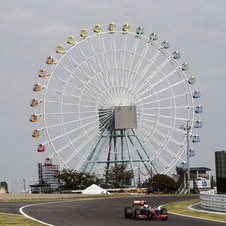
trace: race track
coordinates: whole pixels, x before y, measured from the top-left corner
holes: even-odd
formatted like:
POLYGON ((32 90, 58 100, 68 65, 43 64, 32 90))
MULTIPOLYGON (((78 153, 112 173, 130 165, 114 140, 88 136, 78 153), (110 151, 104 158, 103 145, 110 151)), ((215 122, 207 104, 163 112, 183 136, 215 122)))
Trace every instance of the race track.
MULTIPOLYGON (((77 226, 91 226, 95 225, 100 226, 119 226, 124 225, 122 226, 130 225, 128 226, 139 225, 156 225, 189 226, 193 225, 198 226, 200 225, 211 226, 225 225, 225 223, 220 223, 211 221, 196 219, 169 214, 169 218, 168 221, 152 220, 141 220, 137 221, 132 219, 124 219, 124 206, 130 206, 134 199, 142 199, 142 197, 128 197, 126 198, 97 199, 83 200, 75 200, 53 201, 46 202, 42 204, 35 202, 35 206, 30 206, 23 208, 23 212, 32 217, 47 223, 51 225, 62 226, 71 226, 69 225, 77 226)), ((163 204, 170 203, 178 201, 189 200, 193 199, 198 197, 190 196, 157 196, 153 197, 145 197, 149 204, 153 206, 158 206, 163 204)))

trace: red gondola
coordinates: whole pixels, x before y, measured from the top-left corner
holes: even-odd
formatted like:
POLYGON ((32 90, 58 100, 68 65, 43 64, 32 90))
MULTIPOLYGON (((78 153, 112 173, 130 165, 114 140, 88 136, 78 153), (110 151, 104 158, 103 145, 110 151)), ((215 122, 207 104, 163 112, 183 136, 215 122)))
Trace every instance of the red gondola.
POLYGON ((48 158, 46 158, 45 161, 45 165, 47 166, 51 166, 52 164, 52 159, 48 158))
POLYGON ((45 152, 45 146, 41 144, 39 144, 38 147, 37 151, 40 152, 45 152))

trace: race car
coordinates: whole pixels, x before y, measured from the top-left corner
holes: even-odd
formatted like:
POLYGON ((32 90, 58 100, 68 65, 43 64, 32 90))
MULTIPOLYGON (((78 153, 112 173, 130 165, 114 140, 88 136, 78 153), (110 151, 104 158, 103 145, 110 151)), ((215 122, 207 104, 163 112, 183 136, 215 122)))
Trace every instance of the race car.
POLYGON ((130 218, 138 220, 141 219, 155 219, 168 220, 167 211, 165 208, 159 208, 151 207, 148 205, 146 200, 135 200, 137 201, 133 201, 133 203, 132 207, 125 207, 124 214, 125 214, 125 218, 130 218))

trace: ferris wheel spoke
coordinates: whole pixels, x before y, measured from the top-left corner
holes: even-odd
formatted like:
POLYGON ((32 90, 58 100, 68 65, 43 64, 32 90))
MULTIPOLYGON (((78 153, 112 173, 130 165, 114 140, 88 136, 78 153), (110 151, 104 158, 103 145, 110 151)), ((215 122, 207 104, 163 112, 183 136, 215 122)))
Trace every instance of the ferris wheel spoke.
MULTIPOLYGON (((53 88, 48 87, 48 91, 59 94, 63 94, 63 92, 61 90, 53 88)), ((78 99, 78 96, 76 96, 70 93, 66 92, 64 92, 64 96, 65 95, 69 96, 75 99, 78 99)))
MULTIPOLYGON (((68 121, 70 122, 65 122, 57 124, 52 125, 50 126, 46 126, 45 129, 49 129, 58 127, 63 126, 70 124, 75 123, 80 121, 80 119, 75 119, 77 120, 68 121)), ((89 116, 91 117, 86 117, 81 120, 83 120, 92 119, 96 117, 94 116, 89 116)), ((59 114, 62 115, 66 115, 63 113, 59 114)))
MULTIPOLYGON (((103 34, 101 34, 97 37, 99 37, 99 40, 100 46, 102 50, 102 60, 105 66, 105 68, 109 68, 109 69, 111 68, 110 64, 111 65, 107 56, 107 51, 105 45, 105 43, 103 39, 103 34)), ((110 84, 114 84, 113 79, 114 75, 113 77, 112 72, 111 70, 107 70, 106 77, 108 78, 109 84, 112 83, 110 84)), ((114 95, 115 96, 117 96, 117 94, 115 90, 115 88, 113 85, 114 95)), ((113 34, 109 34, 107 35, 111 35, 113 34)))
MULTIPOLYGON (((141 72, 139 76, 139 78, 138 80, 135 72, 132 77, 132 82, 131 84, 135 83, 135 80, 136 82, 137 80, 136 85, 137 83, 138 85, 140 80, 141 81, 146 75, 146 74, 151 67, 154 63, 155 59, 156 60, 160 53, 159 49, 158 48, 152 58, 148 61, 147 60, 147 64, 145 68, 141 72)), ((151 79, 150 77, 147 77, 145 81, 144 79, 145 83, 151 79)), ((137 84, 136 86, 136 88, 134 86, 132 87, 131 88, 136 89, 137 87, 137 84)))
MULTIPOLYGON (((157 123, 155 120, 152 120, 148 118, 144 117, 143 119, 144 123, 147 122, 147 123, 151 123, 156 126, 159 126, 166 129, 172 130, 174 129, 175 132, 178 132, 184 134, 184 133, 185 132, 180 129, 174 127, 175 128, 171 128, 173 127, 171 125, 164 124, 158 121, 157 123)), ((174 118, 175 120, 178 118, 174 118)))
POLYGON ((69 106, 73 107, 77 106, 76 103, 69 103, 57 101, 50 100, 46 99, 45 102, 47 104, 61 104, 63 106, 69 106))
MULTIPOLYGON (((170 89, 183 83, 185 81, 180 81, 176 83, 175 83, 171 85, 170 85, 166 88, 161 89, 156 92, 152 93, 151 94, 139 99, 139 101, 143 101, 150 98, 154 96, 170 89)), ((147 92, 143 92, 142 95, 145 95, 143 94, 147 92)))
MULTIPOLYGON (((69 70, 65 68, 64 68, 72 77, 74 79, 77 81, 79 81, 82 85, 82 87, 85 87, 87 85, 87 81, 90 81, 91 76, 87 74, 83 68, 82 69, 81 64, 85 62, 87 65, 87 60, 86 60, 79 65, 75 60, 69 53, 68 56, 71 61, 76 69, 74 72, 72 72, 69 70), (76 70, 78 70, 82 75, 86 75, 85 76, 86 81, 82 81, 79 77, 75 75, 76 70)), ((98 87, 101 83, 98 84, 94 82, 95 83, 91 83, 94 84, 88 88, 95 93, 97 92, 95 91, 101 90, 98 87)), ((62 65, 61 65, 62 67, 64 66, 62 65)), ((91 70, 90 67, 89 69, 91 70)), ((88 65, 90 65, 89 63, 88 65)))
MULTIPOLYGON (((59 154, 65 150, 74 143, 75 143, 79 140, 81 140, 84 136, 84 134, 81 134, 81 135, 70 141, 72 142, 68 143, 59 149, 58 149, 56 153, 59 154)), ((96 126, 91 127, 88 131, 87 129, 87 132, 90 132, 94 130, 95 129, 97 129, 96 126)), ((94 134, 89 137, 92 138, 96 136, 96 134, 94 134)), ((85 144, 85 143, 86 142, 82 143, 85 144)))
MULTIPOLYGON (((76 70, 73 72, 68 69, 62 64, 59 62, 58 64, 66 73, 72 77, 83 86, 86 84, 86 81, 81 81, 83 80, 79 79, 79 77, 74 74, 76 71, 76 70)), ((66 56, 70 59, 71 59, 69 54, 66 56)), ((81 70, 79 69, 77 70, 80 71, 81 74, 81 70)), ((73 66, 76 68, 76 65, 73 66)), ((82 73, 84 73, 83 70, 82 73)))
POLYGON ((91 39, 88 39, 89 47, 91 54, 92 52, 92 57, 94 60, 96 67, 97 68, 99 72, 95 74, 96 78, 97 76, 97 80, 98 84, 100 84, 102 88, 106 87, 105 79, 100 79, 99 76, 96 75, 100 74, 100 72, 104 72, 105 70, 102 66, 102 65, 99 59, 97 54, 95 53, 93 44, 92 43, 91 39))
POLYGON ((138 60, 134 68, 134 70, 138 75, 138 71, 139 71, 141 66, 143 62, 150 47, 150 43, 148 41, 145 45, 145 46, 141 54, 140 55, 138 60))
POLYGON ((130 81, 131 79, 130 83, 126 83, 128 82, 124 83, 126 84, 124 91, 124 95, 126 95, 126 90, 128 90, 128 88, 132 88, 128 85, 133 84, 133 77, 135 77, 135 72, 134 74, 132 73, 133 69, 132 69, 134 62, 134 60, 135 58, 138 45, 140 39, 136 37, 133 41, 133 43, 131 47, 131 51, 129 55, 128 64, 127 66, 128 70, 128 75, 130 75, 130 81))
MULTIPOLYGON (((187 119, 188 118, 175 117, 164 115, 159 114, 157 117, 158 117, 159 118, 172 119, 172 118, 178 120, 182 121, 186 121, 187 119)), ((151 116, 155 117, 157 116, 154 114, 149 114, 149 116, 151 116)))
MULTIPOLYGON (((78 153, 85 147, 86 143, 85 142, 81 144, 78 148, 78 149, 73 152, 72 153, 66 160, 65 162, 68 163, 72 160, 77 153, 78 153)), ((87 140, 88 144, 96 135, 95 133, 92 137, 91 135, 87 140)))
MULTIPOLYGON (((167 100, 174 99, 187 96, 189 94, 185 93, 181 93, 183 94, 180 94, 172 96, 167 97, 152 101, 150 101, 142 103, 142 106, 148 105, 152 104, 156 102, 166 101, 167 100)), ((137 106, 139 105, 138 103, 137 106)))
MULTIPOLYGON (((79 140, 81 140, 84 136, 84 134, 82 134, 78 136, 74 139, 69 142, 71 143, 68 143, 57 150, 56 153, 59 154, 74 143, 75 143, 79 140)), ((92 126, 94 127, 89 127, 91 128, 87 130, 87 133, 93 131, 95 129, 97 129, 97 126, 92 126)), ((77 128, 75 129, 68 132, 67 131, 67 135, 73 132, 75 132, 79 130, 81 128, 77 128)), ((65 135, 60 135, 62 136, 58 136, 52 139, 52 141, 54 141, 58 139, 59 139, 65 135)), ((86 126, 90 125, 93 123, 91 122, 92 123, 87 123, 86 126)))
MULTIPOLYGON (((150 89, 155 87, 157 85, 166 80, 168 80, 168 78, 172 75, 177 72, 177 69, 175 69, 173 70, 159 79, 153 84, 152 83, 150 87, 149 87, 150 89)), ((139 93, 141 89, 142 90, 143 90, 146 84, 148 82, 156 76, 154 75, 157 75, 160 70, 159 68, 157 69, 150 75, 149 79, 146 79, 142 84, 136 91, 136 93, 139 93)), ((141 96, 146 92, 148 91, 146 90, 144 91, 143 91, 140 93, 140 97, 141 96)), ((168 87, 167 89, 171 88, 172 87, 168 87)), ((134 86, 137 87, 137 86, 138 85, 134 86)))

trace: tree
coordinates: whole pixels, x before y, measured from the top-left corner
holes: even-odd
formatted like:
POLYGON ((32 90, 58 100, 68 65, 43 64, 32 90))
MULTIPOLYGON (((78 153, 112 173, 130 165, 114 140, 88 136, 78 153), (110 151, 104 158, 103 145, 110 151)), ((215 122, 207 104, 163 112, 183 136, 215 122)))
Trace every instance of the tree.
POLYGON ((134 175, 132 170, 127 170, 127 164, 118 164, 117 166, 109 168, 111 169, 105 169, 106 185, 107 187, 120 188, 131 186, 132 182, 132 179, 134 175))
POLYGON ((156 174, 152 179, 154 183, 157 183, 158 187, 159 190, 163 192, 169 193, 176 190, 177 186, 176 182, 170 177, 164 174, 156 174))
POLYGON ((103 180, 95 176, 95 174, 90 174, 86 172, 78 172, 71 169, 63 169, 62 173, 57 177, 62 181, 61 189, 66 190, 71 190, 84 189, 88 187, 93 184, 101 185, 103 182, 103 180))

